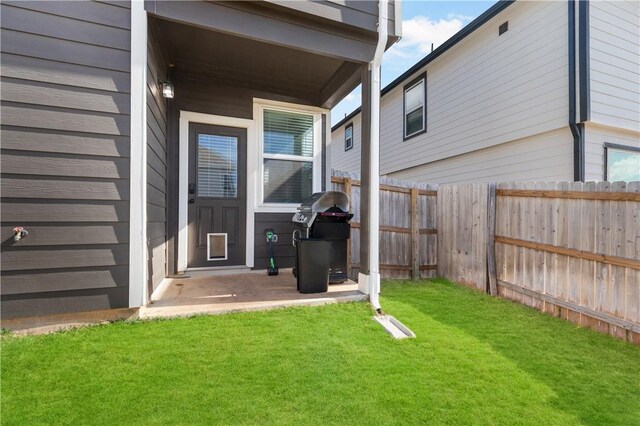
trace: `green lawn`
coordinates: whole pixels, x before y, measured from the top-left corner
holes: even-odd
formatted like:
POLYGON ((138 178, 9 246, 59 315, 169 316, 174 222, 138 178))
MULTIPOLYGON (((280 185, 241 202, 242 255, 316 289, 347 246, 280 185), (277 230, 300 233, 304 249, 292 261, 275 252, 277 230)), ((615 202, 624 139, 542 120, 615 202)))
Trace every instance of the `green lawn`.
POLYGON ((371 309, 365 302, 148 322, 118 323, 44 336, 22 338, 2 337, 2 424, 11 424, 365 424, 546 424, 637 425, 640 421, 640 348, 503 300, 495 299, 443 281, 415 283, 383 282, 383 307, 418 334, 415 340, 393 341, 371 318, 371 309))

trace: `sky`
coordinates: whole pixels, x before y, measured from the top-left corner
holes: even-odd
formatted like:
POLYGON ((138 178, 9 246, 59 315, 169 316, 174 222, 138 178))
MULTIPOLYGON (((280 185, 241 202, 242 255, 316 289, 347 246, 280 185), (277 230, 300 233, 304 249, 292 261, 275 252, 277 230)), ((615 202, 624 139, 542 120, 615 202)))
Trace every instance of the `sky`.
MULTIPOLYGON (((431 51, 431 42, 436 48, 495 3, 495 1, 444 1, 422 0, 402 0, 403 16, 402 39, 392 47, 384 54, 382 68, 382 87, 384 87, 425 56, 431 51)), ((361 91, 359 86, 342 101, 332 109, 332 126, 360 106, 361 101, 361 91)))

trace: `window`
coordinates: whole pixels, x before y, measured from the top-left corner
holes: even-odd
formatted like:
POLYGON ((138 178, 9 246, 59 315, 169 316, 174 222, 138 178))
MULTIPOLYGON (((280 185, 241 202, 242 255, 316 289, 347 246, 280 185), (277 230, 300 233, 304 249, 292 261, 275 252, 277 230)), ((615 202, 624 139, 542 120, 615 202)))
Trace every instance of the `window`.
POLYGON ((320 144, 321 114, 298 111, 265 106, 261 108, 261 136, 262 148, 260 161, 262 181, 259 197, 259 206, 284 206, 289 207, 298 205, 316 191, 321 179, 320 161, 315 160, 319 158, 320 144))
POLYGON ((605 180, 610 181, 625 181, 627 182, 640 180, 640 147, 634 147, 608 143, 605 143, 605 180))
POLYGON ((426 74, 423 74, 404 87, 404 140, 426 132, 426 74))
POLYGON ((351 123, 345 127, 345 151, 347 151, 353 148, 353 124, 351 123))
POLYGON ((197 189, 198 197, 231 198, 237 198, 238 152, 238 140, 234 137, 215 135, 200 133, 197 137, 198 152, 197 153, 197 189))

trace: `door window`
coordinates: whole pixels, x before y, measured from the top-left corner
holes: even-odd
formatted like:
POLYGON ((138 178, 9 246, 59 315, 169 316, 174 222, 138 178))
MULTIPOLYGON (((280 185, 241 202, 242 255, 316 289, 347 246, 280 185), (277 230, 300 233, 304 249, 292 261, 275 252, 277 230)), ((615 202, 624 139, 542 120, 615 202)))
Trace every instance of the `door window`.
POLYGON ((200 133, 197 137, 197 197, 222 198, 237 198, 238 194, 238 139, 234 137, 200 133))

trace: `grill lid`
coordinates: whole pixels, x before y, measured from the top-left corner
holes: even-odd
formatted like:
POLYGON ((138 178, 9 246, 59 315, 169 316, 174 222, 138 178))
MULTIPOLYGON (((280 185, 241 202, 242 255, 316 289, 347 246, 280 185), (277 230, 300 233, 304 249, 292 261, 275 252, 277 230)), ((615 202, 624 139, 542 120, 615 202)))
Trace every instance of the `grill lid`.
POLYGON ((304 201, 298 209, 299 210, 309 211, 313 213, 324 212, 332 208, 337 208, 345 212, 349 212, 349 198, 346 193, 339 191, 327 191, 315 193, 310 197, 304 201))
POLYGON ((338 191, 328 191, 315 193, 301 204, 297 209, 298 210, 293 216, 292 221, 309 229, 318 215, 329 216, 349 216, 349 198, 346 193, 338 191))

